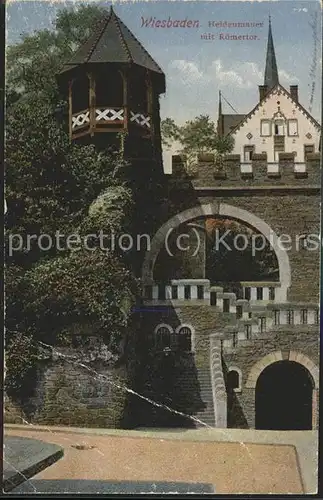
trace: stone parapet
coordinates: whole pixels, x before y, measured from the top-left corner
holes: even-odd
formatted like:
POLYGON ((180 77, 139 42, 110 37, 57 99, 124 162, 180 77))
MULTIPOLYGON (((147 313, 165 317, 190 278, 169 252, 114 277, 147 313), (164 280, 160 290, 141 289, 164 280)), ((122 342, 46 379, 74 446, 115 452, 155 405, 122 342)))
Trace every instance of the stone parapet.
POLYGON ((279 161, 275 163, 268 163, 266 154, 254 154, 251 162, 242 162, 239 155, 227 155, 219 164, 214 155, 208 154, 198 155, 196 162, 188 164, 186 157, 177 155, 172 157, 172 180, 176 182, 180 179, 192 180, 192 187, 211 186, 225 186, 229 187, 242 186, 289 186, 308 186, 319 186, 320 182, 320 153, 314 153, 307 156, 305 162, 296 162, 293 153, 280 153, 279 161))

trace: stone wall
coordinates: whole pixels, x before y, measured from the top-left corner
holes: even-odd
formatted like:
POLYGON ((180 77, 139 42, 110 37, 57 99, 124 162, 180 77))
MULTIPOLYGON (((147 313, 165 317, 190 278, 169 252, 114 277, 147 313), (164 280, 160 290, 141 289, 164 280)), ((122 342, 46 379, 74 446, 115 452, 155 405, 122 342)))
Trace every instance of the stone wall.
MULTIPOLYGON (((240 155, 227 155, 222 167, 220 168, 215 164, 213 155, 200 155, 194 169, 190 168, 186 177, 191 179, 192 186, 196 189, 207 186, 214 187, 257 187, 294 186, 302 187, 320 185, 320 153, 308 154, 304 172, 296 172, 293 154, 287 153, 282 153, 277 173, 269 172, 268 169, 267 156, 264 154, 254 154, 252 162, 250 164, 250 173, 244 172, 241 166, 240 155)), ((184 163, 182 157, 174 156, 172 165, 173 173, 172 177, 174 182, 181 183, 185 177, 184 163)))
MULTIPOLYGON (((253 165, 254 174, 252 178, 242 178, 239 167, 240 163, 236 158, 229 158, 225 163, 226 176, 222 179, 215 176, 215 167, 213 163, 200 161, 197 167, 197 173, 195 177, 187 174, 183 171, 183 164, 179 162, 178 157, 174 159, 174 174, 169 176, 169 195, 168 220, 175 216, 173 226, 186 223, 182 218, 181 213, 186 210, 211 204, 212 212, 204 216, 217 216, 221 204, 235 207, 246 211, 265 222, 279 237, 283 234, 289 235, 291 239, 286 246, 291 270, 291 285, 287 295, 287 301, 317 301, 319 296, 319 241, 312 243, 311 249, 303 249, 299 237, 305 234, 312 234, 319 235, 320 213, 320 164, 318 155, 312 155, 307 164, 307 177, 301 178, 294 173, 292 161, 281 161, 282 176, 272 178, 266 174, 266 160, 257 155, 253 165)), ((164 245, 164 235, 161 235, 160 240, 156 242, 157 251, 153 244, 151 254, 160 250, 164 245)), ((196 277, 203 277, 202 270, 199 266, 195 272, 196 277)), ((163 268, 160 261, 158 267, 163 268)))
POLYGON ((99 351, 93 347, 85 350, 78 348, 57 348, 50 354, 39 361, 37 368, 37 382, 32 397, 25 402, 15 403, 6 396, 6 403, 5 422, 12 423, 28 422, 33 424, 109 428, 119 428, 127 425, 127 417, 125 413, 127 398, 127 393, 124 389, 127 385, 127 378, 125 366, 116 368, 115 359, 101 344, 99 351))

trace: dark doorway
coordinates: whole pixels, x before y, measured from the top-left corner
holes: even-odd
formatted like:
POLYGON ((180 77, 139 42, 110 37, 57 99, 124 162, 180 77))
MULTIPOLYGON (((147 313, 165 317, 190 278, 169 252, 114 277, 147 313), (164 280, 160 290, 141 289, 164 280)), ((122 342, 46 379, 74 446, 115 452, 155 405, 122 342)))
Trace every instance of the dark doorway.
POLYGON ((261 374, 258 379, 256 387, 256 429, 279 430, 307 430, 312 429, 312 397, 313 385, 311 377, 306 368, 296 362, 288 361, 279 361, 267 367, 261 374))

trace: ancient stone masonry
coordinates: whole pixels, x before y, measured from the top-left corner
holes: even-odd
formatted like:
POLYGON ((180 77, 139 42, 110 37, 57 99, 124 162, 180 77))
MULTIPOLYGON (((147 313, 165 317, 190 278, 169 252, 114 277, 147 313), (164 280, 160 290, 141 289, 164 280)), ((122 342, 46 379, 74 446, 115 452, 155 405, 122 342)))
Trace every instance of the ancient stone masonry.
POLYGON ((123 388, 127 386, 127 380, 124 368, 116 368, 116 358, 99 338, 88 337, 87 347, 76 348, 72 347, 41 347, 37 367, 37 383, 33 395, 29 400, 18 405, 6 398, 5 418, 8 423, 27 423, 49 425, 71 425, 83 427, 119 427, 123 425, 124 411, 126 392, 123 388))

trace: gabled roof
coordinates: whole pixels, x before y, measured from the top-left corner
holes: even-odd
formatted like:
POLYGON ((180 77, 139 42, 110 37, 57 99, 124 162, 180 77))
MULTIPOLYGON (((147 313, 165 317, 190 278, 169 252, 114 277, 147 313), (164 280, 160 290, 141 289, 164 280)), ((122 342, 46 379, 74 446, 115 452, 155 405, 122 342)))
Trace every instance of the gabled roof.
POLYGON ((163 74, 162 70, 137 39, 115 13, 111 6, 110 13, 105 16, 98 24, 95 30, 85 43, 77 50, 61 71, 61 73, 73 68, 82 64, 113 63, 133 63, 146 68, 156 73, 163 74))
POLYGON ((222 114, 223 122, 223 135, 227 135, 229 133, 244 119, 245 115, 243 114, 224 114, 223 116, 222 114))
POLYGON ((291 100, 292 100, 296 108, 300 111, 311 121, 313 125, 319 129, 321 128, 320 125, 301 104, 293 99, 292 95, 279 83, 267 92, 267 93, 255 107, 246 115, 244 117, 229 134, 234 134, 246 123, 248 119, 252 117, 262 104, 268 100, 276 90, 280 91, 283 95, 287 96, 291 100))

